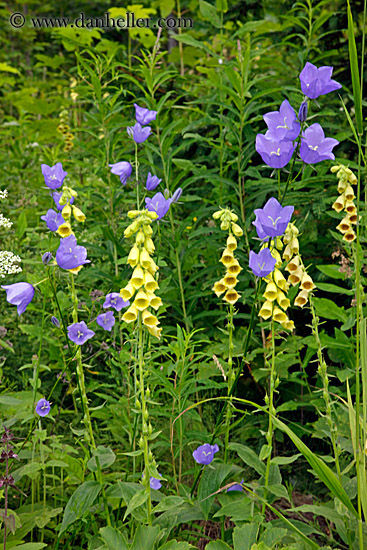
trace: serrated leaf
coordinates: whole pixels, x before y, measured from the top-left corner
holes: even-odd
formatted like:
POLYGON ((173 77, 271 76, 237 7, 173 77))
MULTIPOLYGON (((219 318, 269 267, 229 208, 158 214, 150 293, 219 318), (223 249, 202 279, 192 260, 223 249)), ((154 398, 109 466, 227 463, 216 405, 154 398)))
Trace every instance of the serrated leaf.
POLYGON ((101 489, 100 483, 91 480, 85 482, 79 486, 69 500, 66 506, 59 534, 60 535, 73 523, 85 515, 93 504, 98 496, 101 489))

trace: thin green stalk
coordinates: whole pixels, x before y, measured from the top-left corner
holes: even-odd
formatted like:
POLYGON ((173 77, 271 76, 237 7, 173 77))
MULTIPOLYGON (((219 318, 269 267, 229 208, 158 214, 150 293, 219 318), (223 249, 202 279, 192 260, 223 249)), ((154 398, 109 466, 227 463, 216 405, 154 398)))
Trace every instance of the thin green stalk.
MULTIPOLYGON (((228 391, 227 395, 230 396, 231 389, 234 381, 233 362, 233 331, 234 327, 233 323, 234 311, 234 305, 230 304, 229 312, 228 317, 228 344, 229 348, 228 353, 228 366, 227 377, 228 391)), ((232 403, 230 399, 227 403, 226 419, 225 434, 225 449, 224 462, 227 463, 228 455, 229 431, 232 414, 232 403)))
MULTIPOLYGON (((181 76, 184 76, 184 65, 183 48, 183 44, 180 40, 179 42, 179 46, 180 66, 180 72, 181 76)), ((181 17, 181 9, 180 0, 177 0, 177 17, 180 21, 181 17)), ((182 30, 181 25, 178 26, 178 32, 180 36, 182 32, 182 30)))
MULTIPOLYGON (((42 437, 41 432, 42 428, 41 423, 41 419, 39 419, 39 426, 40 436, 39 440, 40 448, 40 456, 43 473, 43 515, 45 515, 46 507, 46 466, 44 456, 44 451, 42 443, 42 437)), ((41 541, 39 542, 43 542, 44 536, 44 530, 42 527, 41 534, 41 541)))
POLYGON ((32 410, 34 410, 35 406, 36 397, 38 386, 39 373, 41 360, 41 356, 43 340, 43 336, 45 317, 45 295, 43 295, 43 300, 42 321, 41 326, 40 341, 38 353, 37 357, 36 372, 34 373, 33 380, 33 397, 32 402, 33 400, 32 410))
POLYGON ((135 172, 136 192, 137 207, 138 211, 140 209, 139 190, 139 185, 138 172, 139 168, 138 157, 138 146, 136 142, 135 143, 135 172))

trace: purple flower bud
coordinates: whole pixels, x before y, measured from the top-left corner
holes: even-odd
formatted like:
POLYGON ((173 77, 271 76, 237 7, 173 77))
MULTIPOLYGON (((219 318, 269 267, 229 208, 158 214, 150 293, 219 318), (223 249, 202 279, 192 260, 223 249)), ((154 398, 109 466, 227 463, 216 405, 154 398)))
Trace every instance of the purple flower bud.
POLYGON ((60 327, 60 323, 58 319, 54 316, 52 316, 51 319, 51 323, 58 328, 60 327))
POLYGON ((173 203, 177 203, 179 200, 181 196, 182 192, 182 188, 178 187, 180 188, 177 188, 172 197, 172 201, 173 203))
POLYGON ((42 257, 42 261, 45 266, 51 261, 52 257, 52 253, 50 252, 45 252, 42 257))
POLYGON ((301 123, 302 122, 306 121, 308 112, 308 105, 307 101, 303 101, 300 106, 298 114, 298 119, 301 123))

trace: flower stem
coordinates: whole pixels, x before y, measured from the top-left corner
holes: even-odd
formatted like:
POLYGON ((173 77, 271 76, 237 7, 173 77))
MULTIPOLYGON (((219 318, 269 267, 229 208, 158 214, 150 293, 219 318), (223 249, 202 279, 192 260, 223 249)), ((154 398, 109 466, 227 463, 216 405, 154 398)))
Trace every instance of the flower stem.
MULTIPOLYGON (((233 331, 234 327, 233 323, 234 311, 234 305, 230 304, 229 312, 228 317, 228 334, 229 336, 228 341, 229 345, 228 356, 228 365, 227 378, 228 388, 227 395, 231 397, 231 388, 234 381, 233 362, 233 331)), ((225 436, 225 449, 224 462, 227 463, 228 455, 229 432, 230 426, 230 422, 232 415, 232 403, 231 399, 227 403, 226 417, 225 436)))

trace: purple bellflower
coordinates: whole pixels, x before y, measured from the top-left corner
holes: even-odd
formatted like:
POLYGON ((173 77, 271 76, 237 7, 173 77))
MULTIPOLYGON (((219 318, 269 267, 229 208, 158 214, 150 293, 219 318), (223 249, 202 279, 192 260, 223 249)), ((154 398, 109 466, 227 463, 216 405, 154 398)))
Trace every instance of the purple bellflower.
POLYGON ((295 149, 295 145, 293 145, 292 141, 280 141, 272 136, 272 134, 268 131, 265 135, 261 134, 257 134, 256 139, 256 150, 261 156, 264 162, 269 166, 273 168, 281 168, 287 165, 291 158, 295 149))
POLYGON ((50 189, 54 190, 62 186, 65 177, 68 173, 63 170, 62 165, 59 161, 58 163, 51 167, 45 164, 41 164, 42 173, 44 177, 45 183, 50 189))
POLYGON ((268 135, 277 141, 291 141, 297 138, 300 132, 300 124, 297 120, 296 112, 295 111, 287 100, 284 100, 281 105, 279 111, 267 112, 263 117, 268 127, 268 135))
POLYGON ((298 120, 301 122, 305 122, 307 118, 308 110, 308 104, 306 100, 301 103, 298 114, 298 120))
POLYGON ((172 199, 172 203, 177 203, 179 200, 182 194, 182 188, 178 187, 174 193, 173 192, 172 199))
POLYGON ((54 232, 57 231, 58 227, 64 223, 65 221, 61 213, 56 212, 52 209, 49 209, 46 215, 42 216, 41 217, 42 220, 46 222, 47 227, 49 230, 54 232))
POLYGON ((115 319, 112 311, 108 311, 99 315, 98 315, 96 320, 97 324, 103 328, 104 330, 111 331, 115 323, 115 319))
POLYGON ((158 219, 163 218, 168 211, 170 206, 172 202, 172 198, 166 199, 162 193, 158 192, 151 198, 147 197, 145 198, 146 208, 150 211, 155 211, 158 215, 158 219))
POLYGON ((256 216, 256 220, 254 224, 258 231, 260 239, 259 230, 260 225, 262 230, 261 234, 264 234, 269 237, 275 237, 283 235, 283 234, 286 229, 294 210, 293 206, 282 207, 282 206, 275 197, 270 198, 262 209, 255 209, 254 212, 256 216))
POLYGON ((271 273, 275 269, 276 260, 271 254, 269 248, 264 248, 257 255, 254 251, 250 251, 249 260, 249 266, 256 277, 265 277, 271 273))
POLYGON ((68 335, 69 339, 75 343, 75 344, 80 345, 84 344, 88 339, 92 338, 96 334, 91 330, 89 329, 84 321, 68 325, 68 335))
POLYGON ((137 122, 143 126, 146 125, 155 120, 157 115, 157 111, 150 111, 149 109, 140 107, 136 104, 134 102, 135 112, 135 117, 137 122))
POLYGON ((125 185, 132 172, 132 167, 130 163, 126 161, 122 161, 114 164, 108 164, 111 169, 111 173, 119 176, 122 184, 125 185))
POLYGON ((103 306, 104 309, 111 307, 115 309, 116 311, 120 311, 121 309, 130 305, 130 301, 124 301, 121 297, 119 293, 115 292, 106 295, 106 298, 104 303, 103 306))
POLYGON ((66 270, 70 269, 74 269, 80 266, 90 262, 90 260, 87 260, 87 251, 85 247, 77 245, 77 241, 75 235, 71 235, 60 240, 60 245, 56 253, 56 261, 59 267, 66 270))
POLYGON ((307 164, 314 164, 329 159, 334 160, 335 156, 332 152, 333 147, 339 144, 339 141, 333 138, 325 138, 324 132, 320 124, 314 123, 303 132, 300 149, 300 155, 303 161, 307 164))
POLYGON ((52 257, 52 253, 50 252, 45 252, 42 257, 42 261, 45 266, 51 261, 52 257))
POLYGON ((143 142, 150 136, 151 132, 151 127, 147 126, 146 127, 142 127, 140 123, 136 122, 137 123, 133 126, 127 128, 127 132, 129 136, 133 138, 133 140, 137 143, 141 143, 143 142))
POLYGON ((217 444, 213 445, 207 444, 205 444, 200 446, 193 452, 193 456, 196 462, 199 464, 207 465, 211 463, 214 457, 214 454, 219 451, 219 448, 217 444))
POLYGON ((52 316, 51 319, 51 323, 58 328, 60 328, 60 323, 58 319, 54 316, 52 316))
POLYGON ((10 285, 2 285, 1 288, 5 289, 7 294, 6 298, 8 303, 18 306, 17 307, 18 316, 22 314, 33 299, 35 291, 34 287, 30 284, 25 282, 21 282, 10 285))
POLYGON ((319 68, 312 64, 307 62, 305 66, 301 72, 299 77, 300 79, 302 92, 311 99, 315 99, 321 95, 324 95, 341 88, 341 84, 336 81, 331 79, 333 67, 327 66, 323 66, 319 68))
POLYGON ((153 175, 149 172, 148 173, 146 184, 146 189, 149 191, 153 191, 159 184, 162 180, 163 179, 159 179, 157 176, 153 175))
POLYGON ((150 477, 150 488, 155 490, 159 490, 162 486, 162 484, 159 479, 152 477, 150 477))
POLYGON ((51 194, 58 210, 60 211, 64 208, 66 204, 70 203, 71 205, 74 203, 75 197, 71 197, 71 200, 68 199, 66 203, 62 205, 59 202, 62 196, 62 192, 55 192, 51 194))
POLYGON ((234 491, 243 491, 242 482, 243 484, 244 480, 243 478, 240 483, 241 484, 235 484, 233 485, 227 489, 227 492, 234 491))
POLYGON ((36 408, 36 412, 39 416, 44 417, 49 414, 51 407, 51 406, 50 402, 43 398, 37 402, 36 408))

